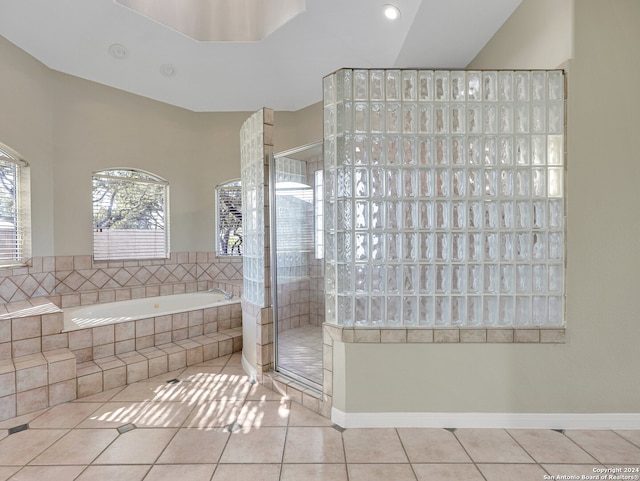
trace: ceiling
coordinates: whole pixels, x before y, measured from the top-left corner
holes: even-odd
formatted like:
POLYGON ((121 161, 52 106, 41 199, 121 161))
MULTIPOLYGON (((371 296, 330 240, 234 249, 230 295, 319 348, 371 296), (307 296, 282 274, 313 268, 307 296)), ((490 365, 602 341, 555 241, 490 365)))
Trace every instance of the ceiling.
MULTIPOLYGON (((465 68, 523 0, 305 0, 294 0, 302 12, 285 17, 281 25, 265 29, 259 40, 246 41, 196 40, 178 29, 169 15, 166 22, 155 20, 127 6, 153 4, 161 0, 116 1, 112 0, 1 0, 0 5, 0 35, 30 54, 52 69, 197 112, 220 111, 253 111, 265 106, 278 110, 298 110, 322 99, 322 77, 342 67, 365 68, 465 68), (398 20, 388 21, 382 13, 384 3, 393 3, 402 11, 398 20)), ((220 9, 209 6, 208 11, 213 20, 205 25, 205 31, 215 38, 216 26, 226 22, 214 21, 220 9)), ((162 0, 171 3, 174 9, 223 0, 162 0)), ((191 14, 192 19, 206 20, 207 14, 191 14)))

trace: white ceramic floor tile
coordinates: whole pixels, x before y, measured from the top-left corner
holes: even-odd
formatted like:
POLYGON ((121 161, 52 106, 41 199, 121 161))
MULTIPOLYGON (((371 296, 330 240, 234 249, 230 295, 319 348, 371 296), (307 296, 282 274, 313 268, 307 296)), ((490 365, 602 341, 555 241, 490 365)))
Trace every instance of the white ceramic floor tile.
POLYGON ((211 481, 237 481, 241 480, 254 481, 278 481, 280 474, 280 464, 219 464, 211 481))
POLYGON ((29 429, 24 431, 14 434, 0 441, 0 466, 20 466, 25 465, 66 434, 69 430, 55 429, 29 429))
POLYGON ((88 465, 110 445, 118 436, 118 431, 115 429, 79 429, 71 431, 64 436, 43 452, 30 463, 33 465, 88 465))
MULTIPOLYGON (((603 463, 613 467, 628 465, 637 466, 640 459, 640 430, 600 431, 569 431, 564 434, 547 430, 456 429, 453 433, 442 429, 405 428, 401 429, 348 429, 344 432, 334 429, 331 421, 271 390, 248 383, 241 367, 241 355, 234 354, 163 376, 9 420, 0 424, 0 480, 27 481, 158 481, 182 479, 193 481, 295 481, 300 480, 365 481, 442 481, 452 479, 487 481, 543 479, 545 473, 553 475, 588 475, 603 463), (29 423, 29 429, 9 436, 7 428, 29 423), (116 428, 134 422, 135 429, 120 434, 116 428), (181 379, 177 384, 166 384, 172 378, 181 379)), ((299 331, 298 343, 304 346, 306 342, 299 331)))
POLYGON ((85 466, 26 466, 9 479, 11 481, 65 481, 74 480, 85 468, 85 466))
POLYGON ((151 468, 151 465, 97 465, 89 467, 74 481, 142 481, 151 468))
POLYGON ((215 469, 216 465, 196 464, 190 465, 154 465, 147 475, 144 479, 146 481, 174 481, 178 480, 201 481, 209 481, 215 469))
POLYGON ((177 429, 155 428, 149 429, 135 429, 120 435, 96 460, 94 464, 151 464, 155 462, 176 433, 177 429))
POLYGON ((239 464, 250 463, 281 463, 286 433, 286 428, 274 427, 266 427, 258 429, 251 429, 247 432, 240 431, 233 433, 228 442, 220 461, 222 463, 235 463, 239 464))

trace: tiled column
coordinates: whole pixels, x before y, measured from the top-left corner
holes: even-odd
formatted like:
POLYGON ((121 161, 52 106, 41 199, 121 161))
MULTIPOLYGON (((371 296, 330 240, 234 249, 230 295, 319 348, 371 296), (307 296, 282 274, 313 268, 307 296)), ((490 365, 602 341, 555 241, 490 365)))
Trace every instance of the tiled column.
POLYGON ((264 330, 271 316, 269 304, 271 296, 270 269, 270 239, 268 207, 269 203, 269 160, 273 153, 273 111, 265 108, 252 115, 243 125, 241 131, 241 161, 243 216, 243 340, 244 344, 243 355, 244 360, 258 375, 263 370, 271 366, 273 353, 272 340, 263 345, 265 337, 264 330))

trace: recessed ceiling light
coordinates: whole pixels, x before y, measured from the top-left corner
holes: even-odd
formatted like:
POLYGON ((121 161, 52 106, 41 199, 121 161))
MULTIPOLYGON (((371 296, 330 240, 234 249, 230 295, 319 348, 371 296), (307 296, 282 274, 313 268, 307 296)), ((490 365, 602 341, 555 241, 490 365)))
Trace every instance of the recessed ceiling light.
POLYGON ((398 7, 394 5, 390 4, 386 4, 385 6, 384 4, 384 14, 387 19, 392 20, 396 20, 400 15, 400 11, 398 7))
POLYGON ((124 45, 118 44, 114 44, 110 45, 108 50, 111 56, 112 56, 117 59, 123 59, 127 57, 128 55, 128 50, 124 45))
POLYGON ((177 72, 176 69, 173 65, 169 64, 165 64, 160 67, 160 71, 162 75, 166 77, 170 77, 174 76, 177 72))

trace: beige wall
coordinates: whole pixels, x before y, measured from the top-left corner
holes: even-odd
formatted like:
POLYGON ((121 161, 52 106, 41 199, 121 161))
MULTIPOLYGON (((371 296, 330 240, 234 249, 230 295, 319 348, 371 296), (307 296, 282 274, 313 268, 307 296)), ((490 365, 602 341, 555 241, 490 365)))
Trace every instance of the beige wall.
POLYGON ((524 0, 508 20, 468 66, 468 68, 491 69, 549 69, 558 67, 572 56, 573 12, 573 0, 524 0))
POLYGON ((567 275, 566 283, 567 335, 566 344, 487 345, 397 345, 339 344, 338 362, 344 363, 345 371, 334 368, 334 407, 346 412, 464 412, 567 413, 640 413, 640 386, 637 381, 640 362, 638 308, 634 301, 638 296, 640 213, 637 207, 640 170, 638 139, 640 102, 640 64, 637 49, 640 44, 640 3, 635 0, 575 0, 573 18, 566 18, 567 2, 525 0, 508 22, 470 65, 474 68, 554 68, 565 61, 557 52, 574 52, 568 72, 567 275), (549 22, 556 23, 553 13, 558 4, 564 23, 557 32, 548 29, 549 22), (573 27, 574 43, 568 46, 573 27), (546 35, 535 33, 539 27, 546 35))
MULTIPOLYGON (((239 129, 251 113, 245 112, 221 113, 195 113, 50 70, 0 36, 0 57, 3 61, 0 82, 0 140, 24 156, 32 164, 33 256, 91 254, 91 175, 93 171, 114 167, 136 167, 156 174, 170 181, 171 251, 214 251, 214 189, 217 184, 240 176, 239 129)), ((298 112, 277 112, 278 120, 283 126, 276 131, 276 143, 286 149, 320 139, 322 135, 322 114, 318 106, 311 106, 298 112)))
POLYGON ((274 117, 275 125, 274 144, 274 153, 281 152, 301 146, 321 141, 323 137, 323 114, 322 103, 318 102, 300 110, 295 112, 275 112, 274 117))
POLYGON ((53 214, 53 162, 51 88, 48 80, 49 70, 0 36, 0 141, 15 150, 32 166, 31 173, 33 241, 33 255, 54 255, 53 232, 54 227, 53 214))

